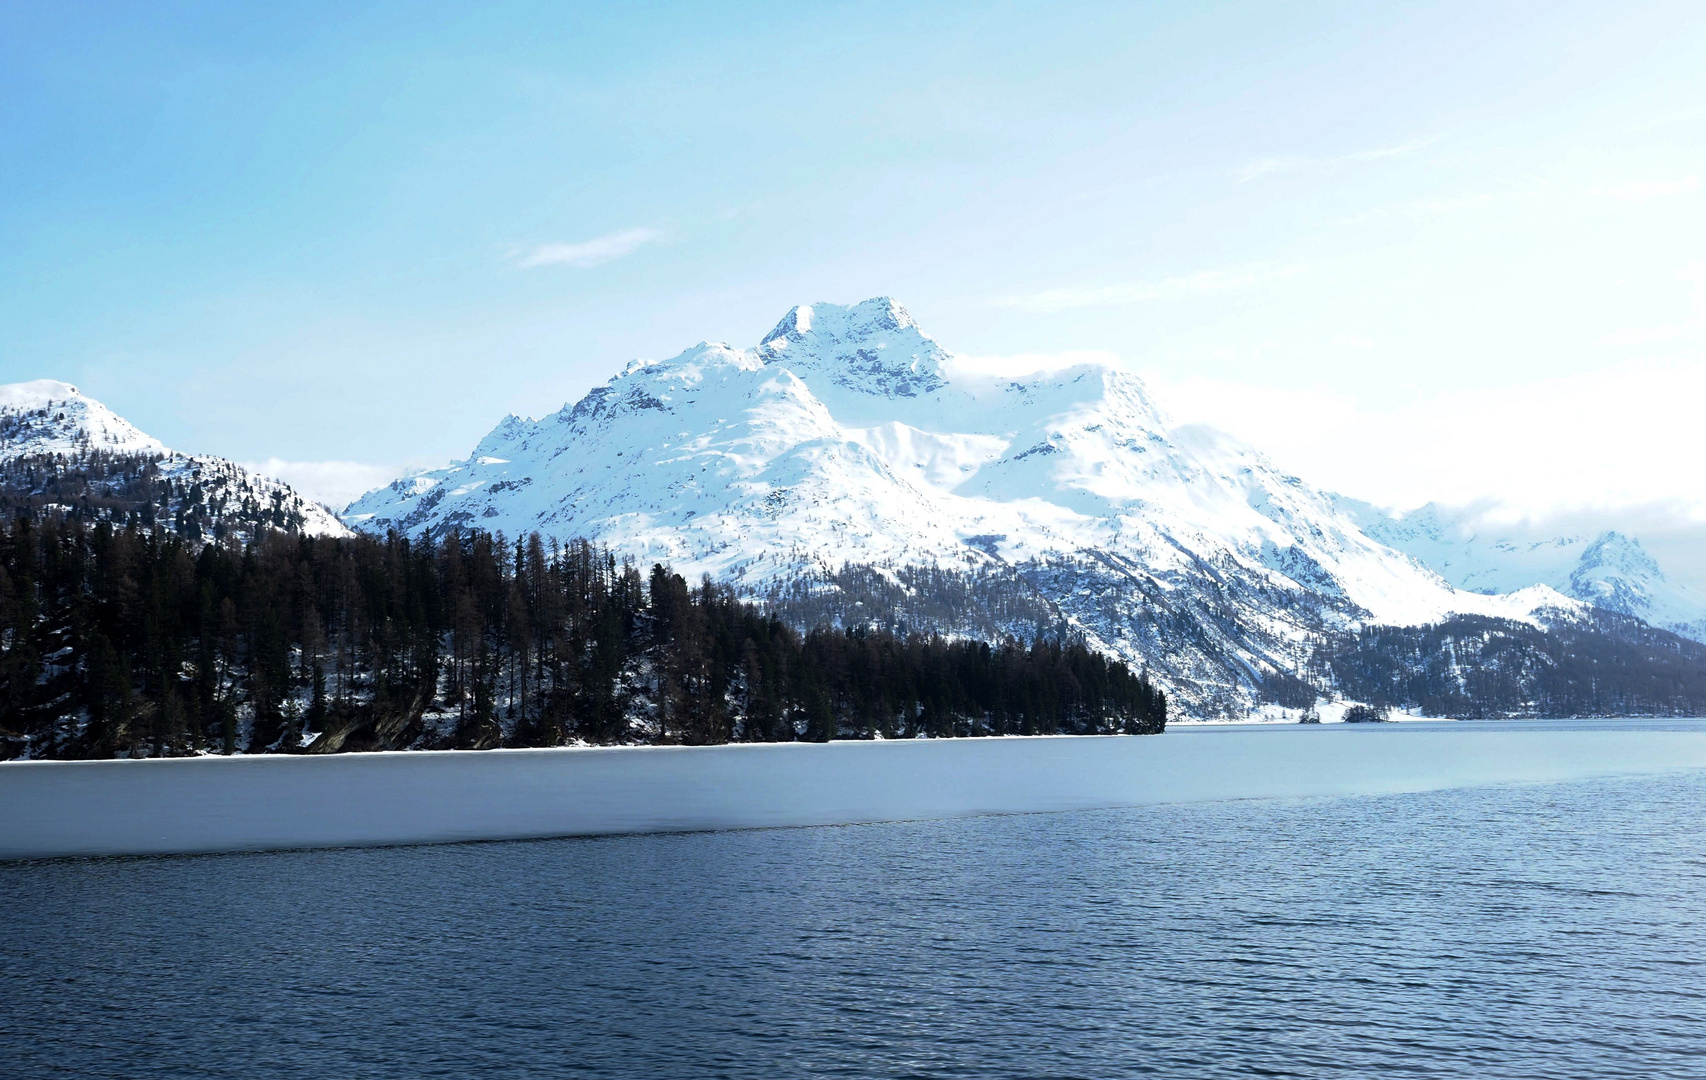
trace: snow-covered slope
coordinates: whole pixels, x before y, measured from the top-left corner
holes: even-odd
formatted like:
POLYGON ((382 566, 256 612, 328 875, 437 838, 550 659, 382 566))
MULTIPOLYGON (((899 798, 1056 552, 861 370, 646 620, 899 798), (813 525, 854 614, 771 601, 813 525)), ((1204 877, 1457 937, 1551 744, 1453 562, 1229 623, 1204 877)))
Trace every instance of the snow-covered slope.
POLYGON ((167 523, 192 536, 249 536, 258 525, 285 528, 316 535, 349 535, 349 531, 328 508, 305 498, 285 483, 253 473, 223 458, 175 453, 72 385, 53 379, 0 386, 0 493, 14 507, 93 514, 118 522, 167 523))
POLYGON ((891 299, 877 298, 851 307, 823 304, 794 308, 754 350, 702 343, 667 361, 635 364, 570 407, 539 420, 508 416, 463 461, 377 489, 348 507, 343 520, 360 529, 438 536, 453 528, 588 537, 644 560, 667 560, 687 574, 707 573, 751 588, 806 567, 888 563, 1011 568, 1098 644, 1153 667, 1198 707, 1242 707, 1265 676, 1298 669, 1316 633, 1368 622, 1415 624, 1463 611, 1529 619, 1580 608, 1547 587, 1495 598, 1454 589, 1423 565, 1370 539, 1324 496, 1250 449, 1207 427, 1170 428, 1140 379, 1121 369, 1092 365, 1017 379, 967 373, 891 299))
POLYGON ((1706 641, 1706 596, 1683 582, 1670 579, 1636 539, 1615 531, 1555 535, 1538 534, 1519 526, 1499 527, 1470 512, 1429 504, 1408 512, 1392 512, 1355 499, 1335 497, 1335 504, 1378 541, 1416 557, 1459 588, 1488 593, 1503 593, 1539 584, 1607 610, 1629 615, 1697 640, 1706 641))
POLYGON ((166 454, 166 448, 100 403, 81 394, 74 386, 59 381, 46 379, 0 386, 0 458, 11 458, 33 454, 72 454, 95 451, 123 454, 166 454))

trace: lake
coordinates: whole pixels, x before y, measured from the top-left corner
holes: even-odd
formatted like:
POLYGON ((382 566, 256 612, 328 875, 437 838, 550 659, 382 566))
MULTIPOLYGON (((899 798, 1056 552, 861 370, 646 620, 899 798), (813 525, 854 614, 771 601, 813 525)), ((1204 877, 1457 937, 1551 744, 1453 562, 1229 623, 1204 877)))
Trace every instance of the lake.
POLYGON ((152 1077, 889 1077, 1700 1077, 1706 1054, 1706 770, 1413 793, 1218 802, 866 825, 261 854, 59 861, 0 866, 0 1058, 7 1076, 152 1077))

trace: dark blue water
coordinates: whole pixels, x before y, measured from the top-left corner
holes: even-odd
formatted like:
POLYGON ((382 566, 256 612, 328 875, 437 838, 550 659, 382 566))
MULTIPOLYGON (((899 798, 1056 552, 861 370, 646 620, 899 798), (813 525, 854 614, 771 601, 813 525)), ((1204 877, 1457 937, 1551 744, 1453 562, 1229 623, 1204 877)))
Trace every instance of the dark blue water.
POLYGON ((66 862, 0 867, 0 1073, 10 1077, 716 1077, 877 1076, 1006 1077, 1706 1077, 1706 775, 1681 776, 1349 799, 1221 804, 860 827, 214 857, 66 862))

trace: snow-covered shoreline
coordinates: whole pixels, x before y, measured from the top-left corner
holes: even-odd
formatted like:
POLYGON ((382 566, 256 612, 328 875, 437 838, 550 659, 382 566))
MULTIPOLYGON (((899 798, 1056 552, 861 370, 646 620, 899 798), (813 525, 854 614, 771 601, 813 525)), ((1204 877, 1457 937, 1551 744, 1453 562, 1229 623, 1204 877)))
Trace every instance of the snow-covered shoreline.
POLYGON ((1370 728, 1261 726, 1140 736, 999 738, 671 748, 591 748, 0 764, 0 859, 238 851, 841 824, 1231 799, 1375 794, 1663 772, 1706 767, 1706 724, 1697 729, 1381 725, 1370 728))

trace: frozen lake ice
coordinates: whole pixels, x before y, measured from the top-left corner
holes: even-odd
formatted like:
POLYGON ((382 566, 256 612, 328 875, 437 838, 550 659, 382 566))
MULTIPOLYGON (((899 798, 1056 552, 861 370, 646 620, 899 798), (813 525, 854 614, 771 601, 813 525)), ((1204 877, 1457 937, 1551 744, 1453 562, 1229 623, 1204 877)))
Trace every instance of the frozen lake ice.
POLYGON ((1176 728, 1161 736, 999 738, 836 743, 399 753, 0 764, 0 859, 289 849, 865 823, 1258 798, 1384 794, 1659 773, 1706 767, 1706 721, 1574 721, 1176 728))

